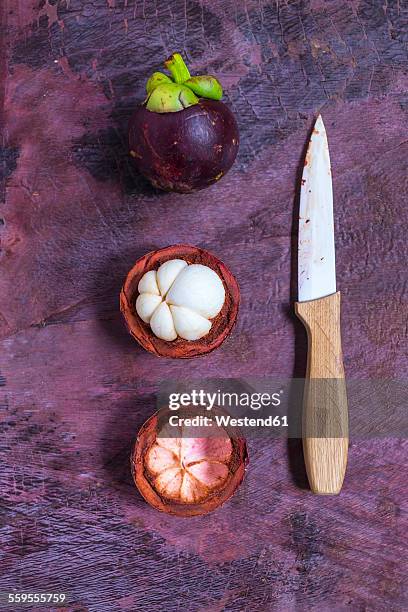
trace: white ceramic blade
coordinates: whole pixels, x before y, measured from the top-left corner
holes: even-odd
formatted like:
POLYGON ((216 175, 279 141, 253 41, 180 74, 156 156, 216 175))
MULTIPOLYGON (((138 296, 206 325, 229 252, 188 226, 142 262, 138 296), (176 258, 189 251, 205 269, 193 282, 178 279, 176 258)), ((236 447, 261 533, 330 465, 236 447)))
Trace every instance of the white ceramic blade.
POLYGON ((320 298, 336 292, 335 259, 332 182, 329 152, 326 131, 320 114, 316 121, 310 140, 306 156, 302 179, 300 197, 299 236, 298 243, 298 301, 302 302, 320 298))

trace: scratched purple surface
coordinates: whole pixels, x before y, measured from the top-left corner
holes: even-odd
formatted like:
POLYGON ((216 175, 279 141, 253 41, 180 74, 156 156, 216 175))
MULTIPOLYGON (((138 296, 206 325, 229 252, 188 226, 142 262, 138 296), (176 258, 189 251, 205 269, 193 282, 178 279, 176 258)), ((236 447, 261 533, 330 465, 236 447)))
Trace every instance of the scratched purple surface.
POLYGON ((3 0, 1 7, 2 49, 1 97, 5 112, 1 155, 3 180, 0 228, 1 437, 0 442, 0 590, 68 592, 70 609, 93 610, 291 611, 296 610, 405 610, 408 604, 404 591, 406 526, 401 517, 406 488, 404 442, 396 439, 352 442, 344 491, 336 498, 314 497, 307 491, 299 443, 261 440, 250 444, 250 470, 234 498, 211 516, 187 520, 161 515, 144 503, 132 485, 128 464, 129 449, 140 424, 153 412, 158 382, 164 378, 303 375, 305 334, 292 315, 296 192, 304 146, 316 112, 322 111, 329 137, 333 165, 338 281, 343 297, 343 339, 347 376, 370 378, 407 376, 407 215, 408 8, 406 2, 390 0, 310 1, 156 0, 3 0), (133 171, 126 153, 126 124, 133 107, 143 98, 145 78, 175 49, 185 53, 193 71, 218 74, 239 123, 242 143, 235 167, 218 184, 199 194, 182 196, 156 192, 133 171), (144 252, 178 242, 193 243, 215 252, 238 277, 243 301, 237 327, 228 341, 210 356, 185 363, 156 358, 140 349, 124 331, 118 307, 118 290, 129 267, 144 252))

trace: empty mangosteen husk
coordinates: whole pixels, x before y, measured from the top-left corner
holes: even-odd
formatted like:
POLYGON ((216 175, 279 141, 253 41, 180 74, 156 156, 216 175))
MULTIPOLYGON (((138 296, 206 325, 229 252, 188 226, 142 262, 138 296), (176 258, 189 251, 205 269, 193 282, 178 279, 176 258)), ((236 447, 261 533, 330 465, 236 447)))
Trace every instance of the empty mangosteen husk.
POLYGON ((139 259, 128 273, 120 295, 120 308, 125 320, 129 332, 140 345, 148 351, 158 356, 174 358, 190 358, 205 355, 219 347, 230 334, 235 324, 239 308, 240 298, 239 288, 236 279, 223 262, 206 250, 193 246, 180 244, 171 246, 148 253, 139 259), (189 264, 201 264, 207 266, 216 272, 222 281, 225 289, 225 302, 220 312, 212 321, 212 325, 208 334, 199 340, 193 341, 185 340, 179 337, 173 341, 166 341, 159 338, 154 335, 149 325, 142 321, 136 311, 135 304, 138 294, 138 284, 144 274, 151 270, 156 270, 165 262, 174 259, 183 259, 189 264))
MULTIPOLYGON (((161 409, 148 419, 140 429, 130 457, 132 476, 137 487, 142 496, 151 506, 160 511, 173 515, 185 517, 203 515, 213 511, 227 501, 235 492, 242 482, 249 461, 246 442, 242 435, 236 428, 228 427, 222 428, 231 442, 232 452, 227 463, 228 475, 223 483, 208 491, 203 499, 198 502, 184 502, 170 498, 157 489, 153 475, 146 466, 146 459, 150 449, 156 444, 158 433, 162 430, 163 424, 167 423, 169 414, 175 414, 167 407, 161 409)), ((189 407, 179 409, 179 416, 209 415, 202 407, 189 407)), ((227 414, 224 410, 218 407, 213 407, 211 414, 227 414)), ((202 445, 212 438, 200 438, 196 440, 202 445)), ((212 433, 215 438, 218 433, 214 434, 212 429, 212 433)))

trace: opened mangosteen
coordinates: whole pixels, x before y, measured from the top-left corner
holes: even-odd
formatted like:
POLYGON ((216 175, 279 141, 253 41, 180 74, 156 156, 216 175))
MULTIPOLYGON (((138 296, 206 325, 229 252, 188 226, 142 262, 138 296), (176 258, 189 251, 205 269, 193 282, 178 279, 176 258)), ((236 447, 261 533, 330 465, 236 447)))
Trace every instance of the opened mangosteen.
POLYGON ((145 349, 159 356, 178 358, 190 358, 208 353, 220 346, 230 333, 236 321, 239 307, 240 295, 237 281, 224 263, 206 250, 187 245, 174 245, 147 254, 138 260, 128 274, 120 294, 120 306, 130 333, 145 349))
POLYGON ((177 424, 183 421, 186 422, 185 413, 189 418, 204 417, 205 410, 198 408, 185 408, 176 416, 168 407, 159 411, 146 421, 140 430, 131 457, 131 469, 135 483, 145 500, 156 509, 173 515, 184 516, 202 515, 214 510, 231 497, 242 482, 248 461, 247 446, 244 438, 229 428, 217 424, 214 420, 216 414, 226 414, 217 407, 211 411, 212 426, 191 425, 177 424), (170 416, 178 422, 175 426, 170 426, 170 416))
POLYGON ((170 75, 155 71, 146 84, 147 98, 131 117, 129 128, 129 142, 130 154, 138 170, 156 187, 164 190, 186 193, 202 189, 218 181, 230 168, 235 160, 238 151, 239 137, 237 125, 233 114, 221 100, 223 92, 220 84, 214 76, 204 75, 191 77, 189 71, 180 54, 174 53, 164 64, 169 71, 170 75))

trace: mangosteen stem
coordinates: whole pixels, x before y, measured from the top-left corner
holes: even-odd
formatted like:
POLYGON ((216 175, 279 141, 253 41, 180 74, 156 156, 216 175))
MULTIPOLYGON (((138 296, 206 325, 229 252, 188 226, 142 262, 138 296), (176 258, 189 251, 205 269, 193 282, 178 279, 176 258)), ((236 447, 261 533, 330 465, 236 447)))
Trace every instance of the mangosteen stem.
POLYGON ((175 83, 179 84, 183 83, 190 78, 190 74, 188 69, 182 57, 179 53, 175 53, 164 62, 165 67, 169 70, 172 76, 175 83))

